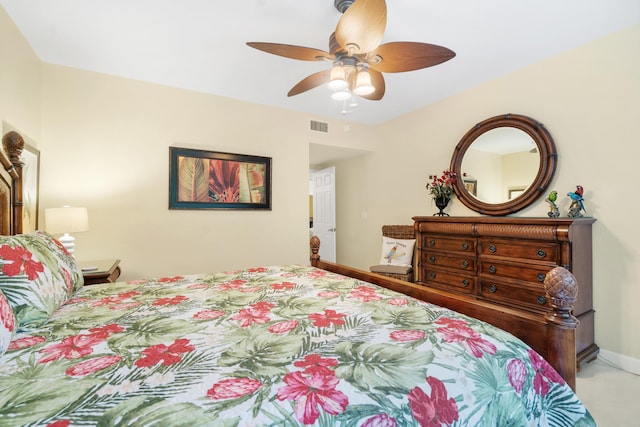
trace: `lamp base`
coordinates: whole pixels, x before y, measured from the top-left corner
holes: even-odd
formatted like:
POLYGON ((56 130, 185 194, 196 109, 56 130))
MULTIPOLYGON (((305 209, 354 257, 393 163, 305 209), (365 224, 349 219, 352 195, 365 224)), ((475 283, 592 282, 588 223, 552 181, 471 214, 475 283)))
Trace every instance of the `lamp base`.
POLYGON ((66 250, 71 256, 74 256, 75 238, 68 234, 69 233, 65 233, 58 239, 63 246, 66 250))

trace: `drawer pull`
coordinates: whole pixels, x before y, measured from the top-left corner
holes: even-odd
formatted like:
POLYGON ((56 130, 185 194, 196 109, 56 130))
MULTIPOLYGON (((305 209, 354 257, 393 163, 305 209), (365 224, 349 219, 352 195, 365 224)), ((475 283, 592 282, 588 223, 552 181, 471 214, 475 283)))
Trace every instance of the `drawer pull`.
POLYGON ((497 270, 497 268, 493 265, 491 265, 488 270, 489 270, 490 273, 495 274, 497 270))
POLYGON ((429 277, 432 281, 433 280, 436 278, 436 274, 434 272, 430 272, 432 273, 429 273, 429 277))
POLYGON ((430 241, 429 239, 429 244, 431 247, 435 246, 436 242, 435 240, 431 239, 430 241))
POLYGON ((542 258, 546 258, 547 254, 545 250, 541 249, 540 248, 537 252, 538 257, 542 258))
POLYGON ((463 250, 467 250, 469 247, 468 243, 464 242, 465 243, 462 243, 461 247, 463 250))
POLYGON ((547 276, 543 273, 538 273, 536 277, 537 277, 538 281, 543 282, 544 282, 545 276, 547 276))
POLYGON ((489 288, 489 292, 494 293, 498 292, 497 291, 497 287, 495 285, 491 285, 489 288))
POLYGON ((537 302, 542 305, 544 305, 548 302, 547 301, 546 297, 542 296, 538 296, 537 298, 537 302))
POLYGON ((491 244, 488 249, 491 253, 495 253, 497 251, 497 247, 493 244, 491 244))
POLYGON ((462 267, 466 269, 467 268, 469 267, 469 262, 467 260, 463 260, 465 261, 462 261, 462 267))
POLYGON ((429 257, 429 261, 432 263, 435 263, 436 261, 436 257, 432 255, 432 256, 429 257))
POLYGON ((468 279, 464 279, 462 282, 462 284, 464 287, 468 287, 469 285, 470 284, 468 279))

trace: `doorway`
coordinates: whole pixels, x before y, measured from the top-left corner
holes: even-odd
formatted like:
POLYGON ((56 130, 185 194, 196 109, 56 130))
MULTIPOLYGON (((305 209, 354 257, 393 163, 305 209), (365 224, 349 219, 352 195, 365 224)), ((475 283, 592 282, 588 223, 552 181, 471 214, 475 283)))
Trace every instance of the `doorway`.
POLYGON ((321 242, 319 254, 322 259, 327 261, 336 262, 336 224, 335 201, 335 167, 332 166, 321 170, 312 172, 310 182, 310 190, 312 198, 312 222, 311 233, 319 237, 321 242))

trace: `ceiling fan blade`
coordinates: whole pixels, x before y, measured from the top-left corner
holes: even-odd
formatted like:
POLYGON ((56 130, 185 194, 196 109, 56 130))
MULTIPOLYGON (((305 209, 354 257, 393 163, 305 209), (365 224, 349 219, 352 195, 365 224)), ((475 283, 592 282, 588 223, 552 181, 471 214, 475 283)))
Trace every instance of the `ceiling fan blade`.
POLYGON ((437 65, 455 57, 455 53, 449 49, 441 46, 431 44, 416 42, 392 42, 381 45, 368 56, 368 60, 370 68, 382 72, 387 72, 392 73, 410 71, 421 69, 437 65))
POLYGON ((371 94, 362 96, 364 98, 370 100, 381 100, 385 93, 385 81, 383 76, 380 72, 370 69, 369 68, 369 73, 371 77, 371 81, 373 86, 375 87, 375 91, 371 94))
POLYGON ((344 13, 339 21, 335 31, 336 39, 342 48, 351 55, 356 54, 364 54, 377 48, 382 40, 386 26, 387 12, 385 0, 355 0, 344 13))
POLYGON ((309 61, 331 60, 335 59, 333 55, 323 50, 299 46, 284 44, 261 42, 247 42, 246 44, 251 47, 268 53, 293 59, 309 61))
POLYGON ((291 97, 302 93, 321 85, 329 82, 331 70, 324 70, 310 75, 302 80, 297 84, 288 92, 287 96, 291 97))

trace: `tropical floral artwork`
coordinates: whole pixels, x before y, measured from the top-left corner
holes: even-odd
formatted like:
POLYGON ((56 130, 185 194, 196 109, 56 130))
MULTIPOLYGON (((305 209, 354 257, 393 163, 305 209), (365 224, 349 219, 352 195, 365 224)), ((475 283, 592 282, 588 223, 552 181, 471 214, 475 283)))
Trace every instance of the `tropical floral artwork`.
POLYGON ((180 149, 171 147, 171 186, 170 190, 173 207, 182 208, 255 208, 270 207, 270 158, 186 149, 180 149))
POLYGON ((0 360, 0 426, 158 425, 221 426, 489 426, 508 425, 593 426, 595 421, 571 389, 544 359, 512 335, 477 320, 368 283, 309 267, 292 265, 89 286, 82 288, 42 326, 15 334, 6 353, 0 360))

